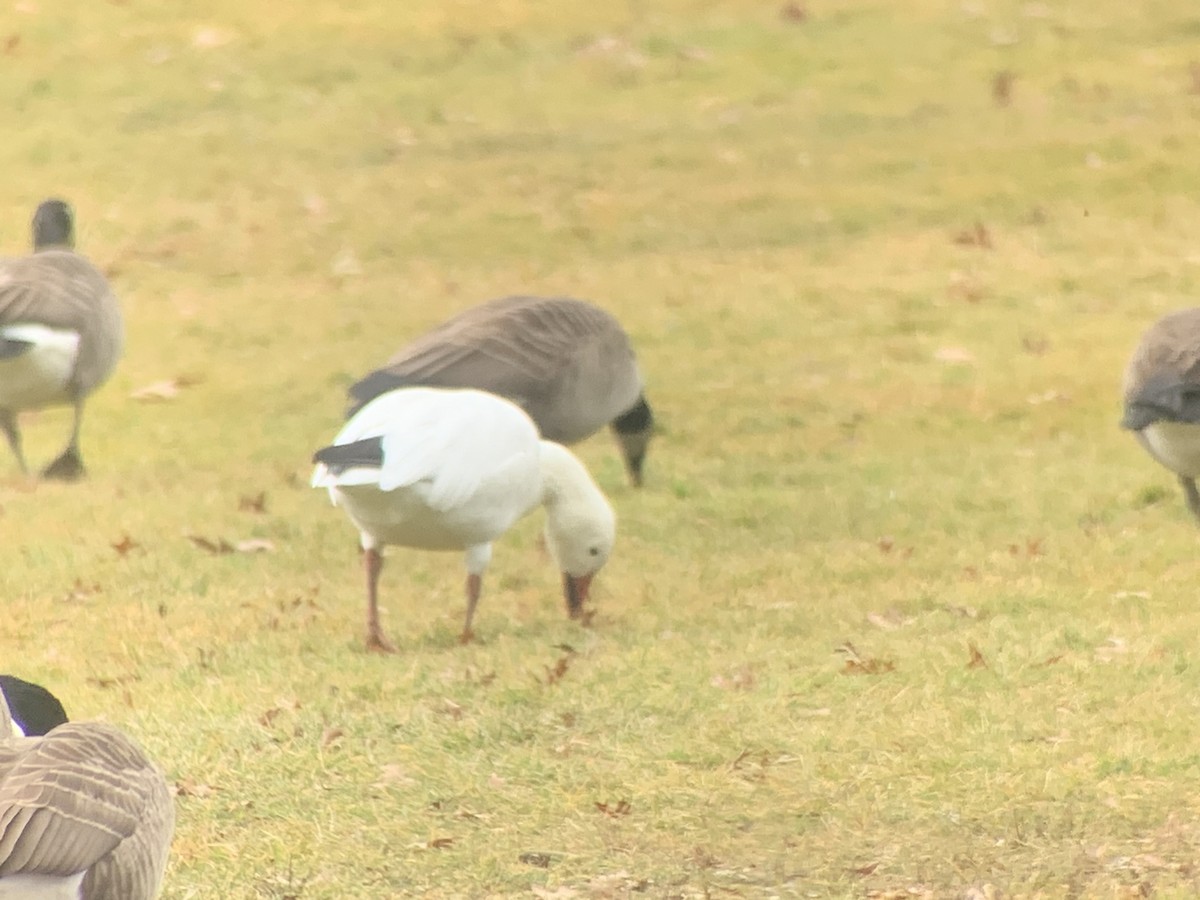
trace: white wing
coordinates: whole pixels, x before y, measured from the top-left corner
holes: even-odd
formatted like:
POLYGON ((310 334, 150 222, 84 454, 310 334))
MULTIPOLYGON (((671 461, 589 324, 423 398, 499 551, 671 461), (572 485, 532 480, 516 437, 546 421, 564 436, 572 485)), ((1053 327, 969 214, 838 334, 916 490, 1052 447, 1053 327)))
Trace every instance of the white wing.
POLYGON ((367 404, 346 423, 333 442, 336 446, 374 437, 382 437, 383 460, 381 468, 351 468, 335 475, 319 464, 313 476, 314 487, 374 483, 384 492, 425 482, 425 500, 433 509, 448 510, 468 499, 492 473, 505 467, 520 454, 537 454, 539 437, 536 426, 524 411, 507 400, 481 391, 422 388, 406 388, 384 394, 367 404))

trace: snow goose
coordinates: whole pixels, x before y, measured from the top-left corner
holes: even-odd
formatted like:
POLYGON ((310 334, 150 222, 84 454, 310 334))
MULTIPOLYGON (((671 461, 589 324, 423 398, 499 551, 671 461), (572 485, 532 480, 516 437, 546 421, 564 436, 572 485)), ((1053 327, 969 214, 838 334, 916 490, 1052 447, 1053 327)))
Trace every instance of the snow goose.
POLYGON ((1169 313, 1151 326, 1141 338, 1126 369, 1123 388, 1124 408, 1122 427, 1131 430, 1145 449, 1160 463, 1178 476, 1189 508, 1195 518, 1200 521, 1200 493, 1195 482, 1200 475, 1200 307, 1169 313))
POLYGON ((149 900, 157 895, 164 871, 174 824, 174 805, 166 779, 135 742, 111 725, 95 722, 61 724, 43 737, 8 737, 13 728, 7 703, 0 704, 0 900, 149 900))
POLYGON ((63 201, 51 199, 40 204, 33 218, 33 254, 24 257, 0 259, 0 425, 23 472, 28 471, 17 422, 19 411, 70 403, 74 408, 73 426, 65 450, 43 470, 43 477, 74 481, 85 473, 78 446, 83 406, 88 395, 107 379, 119 358, 123 342, 123 327, 119 306, 104 276, 92 263, 74 251, 74 228, 71 210, 63 201))
POLYGON ((563 444, 578 443, 607 424, 612 426, 633 485, 641 485, 645 453, 655 425, 643 392, 643 382, 628 335, 613 315, 591 304, 574 299, 516 296, 493 300, 460 313, 398 351, 384 366, 350 387, 350 415, 383 392, 414 385, 475 388, 504 396, 521 406, 537 424, 543 438, 563 444))
POLYGON ((382 566, 381 547, 390 544, 429 550, 465 550, 467 614, 461 640, 471 640, 473 618, 492 551, 491 543, 538 505, 546 506, 546 544, 563 574, 564 595, 571 618, 580 616, 593 576, 605 564, 615 541, 615 517, 611 507, 581 462, 561 445, 540 439, 534 422, 516 405, 493 394, 471 389, 413 388, 383 393, 356 412, 329 446, 316 452, 312 486, 327 488, 334 504, 342 507, 360 532, 367 586, 367 648, 394 653, 379 624, 377 584, 382 566))
POLYGON ((15 733, 19 736, 42 736, 53 728, 68 721, 68 717, 59 699, 42 686, 9 674, 0 674, 0 701, 7 703, 15 733))

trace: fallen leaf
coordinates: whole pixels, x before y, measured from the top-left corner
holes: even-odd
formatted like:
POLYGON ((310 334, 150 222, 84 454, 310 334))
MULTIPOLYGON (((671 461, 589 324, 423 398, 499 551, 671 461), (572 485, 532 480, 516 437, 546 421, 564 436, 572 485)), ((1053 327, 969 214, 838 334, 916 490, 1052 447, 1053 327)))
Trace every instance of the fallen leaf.
POLYGON ((1037 356, 1041 356, 1045 354, 1049 348, 1050 344, 1049 340, 1043 337, 1037 337, 1029 335, 1023 335, 1021 339, 1022 349, 1029 354, 1037 356))
POLYGON ((975 360, 974 354, 964 348, 951 346, 940 348, 934 352, 934 359, 938 361, 950 364, 972 364, 975 360))
POLYGON ((238 541, 234 546, 235 551, 243 553, 272 552, 276 549, 273 542, 267 539, 260 539, 246 539, 238 541))
POLYGON ((613 818, 626 816, 630 814, 632 810, 631 804, 628 800, 622 799, 613 804, 605 802, 595 802, 595 806, 597 810, 606 815, 613 818))
POLYGON ((1107 662, 1117 657, 1128 653, 1129 649, 1126 641, 1117 637, 1109 637, 1105 643, 1097 647, 1095 651, 1095 655, 1100 661, 1107 662))
POLYGON ((193 797, 203 799, 213 794, 216 789, 212 786, 208 784, 199 782, 189 778, 182 778, 173 784, 175 797, 193 797))
POLYGON ((187 534, 184 536, 196 546, 203 550, 215 555, 220 555, 233 553, 236 548, 223 539, 219 539, 215 542, 203 536, 192 534, 187 534))
POLYGON ((445 849, 453 846, 455 842, 454 838, 448 837, 436 837, 427 841, 419 842, 415 842, 409 845, 409 848, 426 850, 435 849, 445 849))
POLYGON ((988 229, 981 222, 976 221, 972 227, 958 232, 953 239, 956 244, 963 246, 970 246, 982 249, 992 249, 993 243, 988 229))
POLYGON ((200 383, 202 379, 187 375, 153 382, 134 391, 129 395, 132 399, 144 402, 157 402, 174 399, 183 389, 194 386, 200 383))
POLYGON ((62 599, 68 602, 81 602, 91 596, 101 592, 102 588, 98 582, 84 583, 81 579, 77 578, 69 591, 62 599))
POLYGON ((970 657, 967 665, 967 669, 988 668, 986 660, 974 641, 969 641, 968 646, 970 657))
POLYGON ((880 865, 880 861, 874 861, 861 866, 849 868, 847 871, 851 874, 861 877, 865 877, 874 873, 880 865))
POLYGON ((897 609, 890 609, 883 614, 874 612, 868 613, 866 618, 869 623, 884 630, 895 630, 909 624, 915 620, 911 617, 903 616, 897 609))
POLYGON ((970 606, 948 605, 943 607, 946 611, 963 618, 976 619, 979 614, 977 609, 970 606))
POLYGON ((896 668, 893 660, 877 658, 864 658, 857 650, 851 642, 848 641, 834 650, 846 657, 843 674, 862 674, 873 675, 892 671, 896 668))
POLYGON ((455 720, 460 720, 464 714, 464 707, 448 698, 443 698, 439 711, 455 720))
POLYGON ((266 495, 265 491, 261 491, 254 495, 243 495, 239 497, 238 508, 241 511, 259 513, 264 513, 266 510, 266 495))
POLYGON ((552 889, 545 888, 535 885, 530 887, 531 893, 542 900, 571 900, 579 896, 578 891, 569 887, 563 886, 552 889))
POLYGON ((728 676, 720 674, 713 677, 709 683, 714 687, 737 691, 747 691, 753 688, 756 682, 755 674, 749 665, 744 665, 731 672, 728 676))
POLYGON ((805 8, 799 2, 787 2, 780 10, 779 16, 783 21, 795 24, 801 23, 807 20, 808 14, 805 8))
POLYGON ((548 869, 551 864, 551 858, 549 854, 537 852, 523 852, 518 857, 518 861, 525 864, 548 869))
POLYGON ((557 660, 553 666, 545 666, 545 677, 542 682, 548 686, 552 686, 561 680, 569 669, 571 654, 564 654, 557 660))
POLYGON ((1046 659, 1036 665, 1040 667, 1047 667, 1060 662, 1063 658, 1063 654, 1056 654, 1046 658, 1046 659))
POLYGON ((342 737, 344 736, 344 731, 339 727, 331 726, 324 729, 320 742, 321 749, 325 749, 342 737))
POLYGON ((406 773, 404 767, 398 764, 384 764, 380 770, 380 775, 375 784, 376 787, 383 787, 389 785, 409 786, 416 784, 416 781, 406 773))
POLYGON ((124 558, 132 550, 140 547, 141 545, 135 541, 126 533, 118 542, 111 543, 111 546, 120 558, 124 558))
POLYGON ((1011 71, 1004 70, 995 74, 992 85, 992 93, 994 101, 998 106, 1005 107, 1010 105, 1012 97, 1012 89, 1015 77, 1011 71))

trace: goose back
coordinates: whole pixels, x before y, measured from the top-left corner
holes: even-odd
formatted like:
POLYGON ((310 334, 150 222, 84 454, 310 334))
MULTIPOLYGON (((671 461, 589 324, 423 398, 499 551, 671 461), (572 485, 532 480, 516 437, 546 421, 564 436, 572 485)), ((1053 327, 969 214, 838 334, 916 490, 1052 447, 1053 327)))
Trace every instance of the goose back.
POLYGON ((470 387, 505 396, 526 410, 546 439, 571 444, 588 436, 639 403, 643 383, 629 338, 614 316, 591 304, 574 299, 515 296, 494 300, 464 311, 401 349, 385 366, 351 387, 352 412, 383 392, 405 386, 470 387))
POLYGON ((83 872, 83 900, 148 900, 156 895, 161 883, 174 824, 174 804, 165 778, 133 740, 106 723, 67 723, 39 738, 15 738, 0 742, 0 882, 11 876, 66 878, 83 872))
POLYGON ((50 249, 22 257, 0 259, 0 326, 31 323, 79 332, 80 338, 79 349, 69 384, 72 393, 80 395, 89 393, 102 383, 112 371, 121 353, 124 336, 120 308, 106 278, 90 261, 75 252, 65 249, 50 249))

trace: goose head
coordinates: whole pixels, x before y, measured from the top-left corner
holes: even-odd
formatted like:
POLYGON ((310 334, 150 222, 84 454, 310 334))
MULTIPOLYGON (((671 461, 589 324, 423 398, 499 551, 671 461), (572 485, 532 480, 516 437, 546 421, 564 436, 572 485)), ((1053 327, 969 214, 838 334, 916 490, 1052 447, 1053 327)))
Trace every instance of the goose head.
POLYGON ((51 198, 42 202, 35 212, 32 223, 33 245, 35 251, 54 248, 74 249, 74 223, 71 208, 65 201, 51 198))
POLYGON ((571 618, 579 618, 587 600, 592 579, 608 560, 615 542, 616 520, 614 511, 581 462, 561 445, 542 440, 540 453, 543 482, 543 503, 548 511, 545 532, 547 546, 563 576, 564 596, 571 618))
POLYGON ((647 448, 654 431, 654 417, 644 395, 640 395, 634 406, 613 421, 612 429, 620 447, 631 482, 636 487, 641 487, 643 480, 643 464, 647 448))

